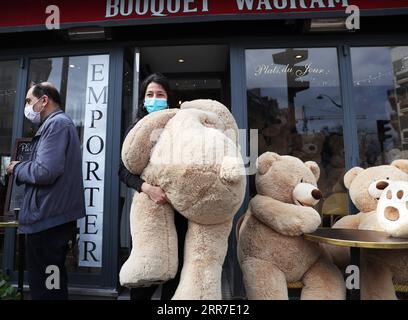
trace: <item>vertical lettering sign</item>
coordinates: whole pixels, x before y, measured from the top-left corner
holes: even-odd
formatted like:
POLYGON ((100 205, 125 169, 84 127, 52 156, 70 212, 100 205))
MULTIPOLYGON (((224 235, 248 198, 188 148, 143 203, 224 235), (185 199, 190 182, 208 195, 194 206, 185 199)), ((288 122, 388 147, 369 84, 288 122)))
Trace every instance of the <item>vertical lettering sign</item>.
POLYGON ((86 101, 83 146, 83 170, 84 188, 86 207, 86 217, 79 221, 80 235, 79 248, 80 252, 79 261, 79 266, 90 267, 102 267, 102 247, 104 196, 105 170, 106 136, 109 66, 109 55, 97 55, 95 56, 89 56, 87 76, 86 101))

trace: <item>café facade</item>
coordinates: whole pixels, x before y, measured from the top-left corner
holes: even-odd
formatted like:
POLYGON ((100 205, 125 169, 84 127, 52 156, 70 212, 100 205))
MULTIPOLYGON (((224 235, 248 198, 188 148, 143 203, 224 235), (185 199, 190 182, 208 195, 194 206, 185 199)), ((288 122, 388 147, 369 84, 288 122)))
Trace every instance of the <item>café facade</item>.
MULTIPOLYGON (((124 132, 134 118, 138 105, 139 82, 152 72, 161 72, 169 78, 175 97, 175 104, 199 98, 216 99, 229 107, 239 127, 247 132, 241 143, 247 166, 262 152, 272 151, 318 162, 322 172, 319 185, 325 196, 319 208, 325 223, 331 223, 334 217, 353 213, 342 180, 345 170, 357 165, 363 167, 389 163, 395 158, 408 158, 408 35, 404 27, 408 13, 408 2, 392 0, 133 0, 7 1, 0 3, 0 214, 10 211, 13 203, 7 194, 8 184, 5 168, 12 158, 17 139, 32 137, 36 129, 24 118, 24 102, 26 91, 33 82, 50 81, 60 90, 65 112, 73 119, 81 139, 83 156, 84 190, 88 216, 78 223, 77 247, 70 252, 67 263, 70 274, 70 289, 72 294, 117 297, 122 291, 117 278, 120 268, 130 250, 129 214, 132 192, 120 183, 117 175, 124 132)), ((231 298, 244 298, 242 280, 235 253, 235 232, 231 232, 229 249, 223 272, 223 285, 231 298)), ((15 280, 18 255, 18 244, 13 230, 0 230, 0 268, 15 280)), ((249 175, 246 200, 236 217, 244 213, 250 198, 254 194, 253 175, 249 175)))

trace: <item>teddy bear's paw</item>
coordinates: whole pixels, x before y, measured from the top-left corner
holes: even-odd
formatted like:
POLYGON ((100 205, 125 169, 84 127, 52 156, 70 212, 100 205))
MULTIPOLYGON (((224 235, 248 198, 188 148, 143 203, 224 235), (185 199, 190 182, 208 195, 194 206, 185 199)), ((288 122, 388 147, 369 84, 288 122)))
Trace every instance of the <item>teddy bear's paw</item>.
POLYGON ((233 183, 237 182, 245 176, 245 169, 243 163, 241 159, 237 157, 231 157, 227 156, 223 158, 220 170, 220 179, 225 183, 233 183))
POLYGON ((155 264, 140 258, 133 259, 131 255, 121 268, 119 276, 121 285, 129 288, 136 287, 143 287, 152 285, 156 284, 160 284, 174 278, 174 277, 178 269, 172 270, 163 264, 155 264))
POLYGON ((390 235, 394 237, 399 237, 408 238, 408 182, 402 181, 390 181, 388 187, 386 187, 381 195, 377 208, 377 219, 380 226, 390 235))
POLYGON ((302 234, 311 233, 312 233, 317 230, 321 223, 321 220, 319 216, 319 219, 313 219, 313 221, 309 221, 302 226, 301 229, 302 234))
POLYGON ((321 225, 321 218, 317 211, 314 212, 308 215, 306 219, 305 219, 303 224, 301 226, 301 230, 302 234, 315 232, 314 231, 321 225))
POLYGON ((278 226, 279 232, 285 235, 290 236, 300 236, 306 233, 311 233, 315 231, 321 224, 321 220, 320 216, 317 211, 309 207, 307 212, 304 210, 299 212, 297 216, 287 217, 286 221, 278 226))
POLYGON ((296 218, 294 223, 292 225, 297 227, 294 230, 296 231, 296 235, 301 235, 307 233, 311 233, 313 232, 320 226, 321 222, 321 218, 318 212, 312 208, 308 207, 308 208, 299 209, 299 214, 296 218))

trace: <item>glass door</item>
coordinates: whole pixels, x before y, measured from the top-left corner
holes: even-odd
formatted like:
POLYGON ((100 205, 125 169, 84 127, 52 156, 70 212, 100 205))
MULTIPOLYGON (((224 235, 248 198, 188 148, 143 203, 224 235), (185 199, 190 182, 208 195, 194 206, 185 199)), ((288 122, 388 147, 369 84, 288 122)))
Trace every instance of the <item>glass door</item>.
MULTIPOLYGON (((11 159, 13 127, 14 116, 17 85, 17 79, 20 68, 20 61, 16 60, 10 61, 0 61, 0 131, 0 215, 3 215, 8 209, 6 206, 6 198, 7 188, 9 180, 6 174, 6 168, 11 159)), ((0 228, 0 268, 3 269, 3 263, 4 251, 3 253, 4 244, 5 230, 0 228)))
MULTIPOLYGON (((77 245, 74 250, 69 253, 67 260, 67 267, 70 272, 91 273, 100 273, 103 263, 102 253, 103 245, 104 188, 105 182, 106 134, 107 123, 109 68, 109 55, 92 55, 90 56, 73 56, 49 58, 31 59, 29 63, 28 88, 34 84, 47 81, 55 85, 61 94, 62 108, 73 121, 75 125, 82 144, 83 160, 84 191, 86 200, 87 217, 78 222, 79 233, 77 239, 77 245)), ((24 119, 23 137, 32 137, 38 129, 32 123, 24 119)))
MULTIPOLYGON (((228 93, 229 85, 229 70, 228 47, 224 45, 187 45, 183 46, 166 46, 131 48, 125 51, 124 70, 123 102, 122 107, 122 143, 127 128, 133 123, 139 106, 145 98, 139 96, 139 83, 151 74, 157 72, 162 73, 168 78, 173 98, 169 103, 170 107, 179 107, 182 102, 197 99, 216 99, 230 108, 230 98, 228 93)), ((131 188, 127 188, 125 184, 121 183, 120 194, 120 213, 121 217, 120 226, 120 267, 126 261, 130 253, 131 245, 131 239, 129 221, 130 209, 134 192, 131 188)), ((236 253, 231 251, 231 255, 236 253)))
MULTIPOLYGON (((2 163, 7 163, 11 147, 11 127, 15 138, 32 137, 38 128, 24 118, 24 98, 29 87, 36 83, 47 81, 55 85, 60 92, 62 100, 61 108, 74 122, 81 142, 83 161, 82 166, 87 217, 78 221, 76 244, 69 254, 66 261, 69 274, 69 288, 86 287, 88 291, 97 290, 101 294, 116 295, 117 281, 119 217, 118 210, 119 186, 117 172, 120 154, 120 124, 121 118, 120 109, 114 110, 113 106, 120 106, 122 101, 123 65, 123 50, 106 50, 102 48, 90 50, 91 54, 84 53, 47 56, 38 54, 21 59, 26 63, 14 62, 0 63, 0 107, 7 118, 1 118, 2 163), (13 125, 9 124, 12 120, 14 102, 10 101, 16 94, 15 78, 16 74, 21 74, 18 81, 17 96, 20 102, 16 110, 18 118, 13 125)), ((8 271, 17 269, 16 260, 12 258, 18 250, 13 235, 6 234, 3 266, 8 271)), ((16 280, 16 271, 12 276, 16 280)))

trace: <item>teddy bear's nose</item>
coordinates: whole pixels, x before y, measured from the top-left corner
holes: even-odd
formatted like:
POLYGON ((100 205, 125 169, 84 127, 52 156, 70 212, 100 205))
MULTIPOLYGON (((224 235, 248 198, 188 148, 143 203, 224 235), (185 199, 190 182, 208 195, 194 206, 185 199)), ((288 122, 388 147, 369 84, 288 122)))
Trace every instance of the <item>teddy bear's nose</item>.
POLYGON ((384 190, 387 186, 388 188, 389 183, 385 181, 379 181, 378 183, 377 181, 376 188, 380 190, 384 190))
POLYGON ((316 189, 312 190, 312 195, 315 200, 319 200, 323 197, 322 193, 319 189, 316 189))

